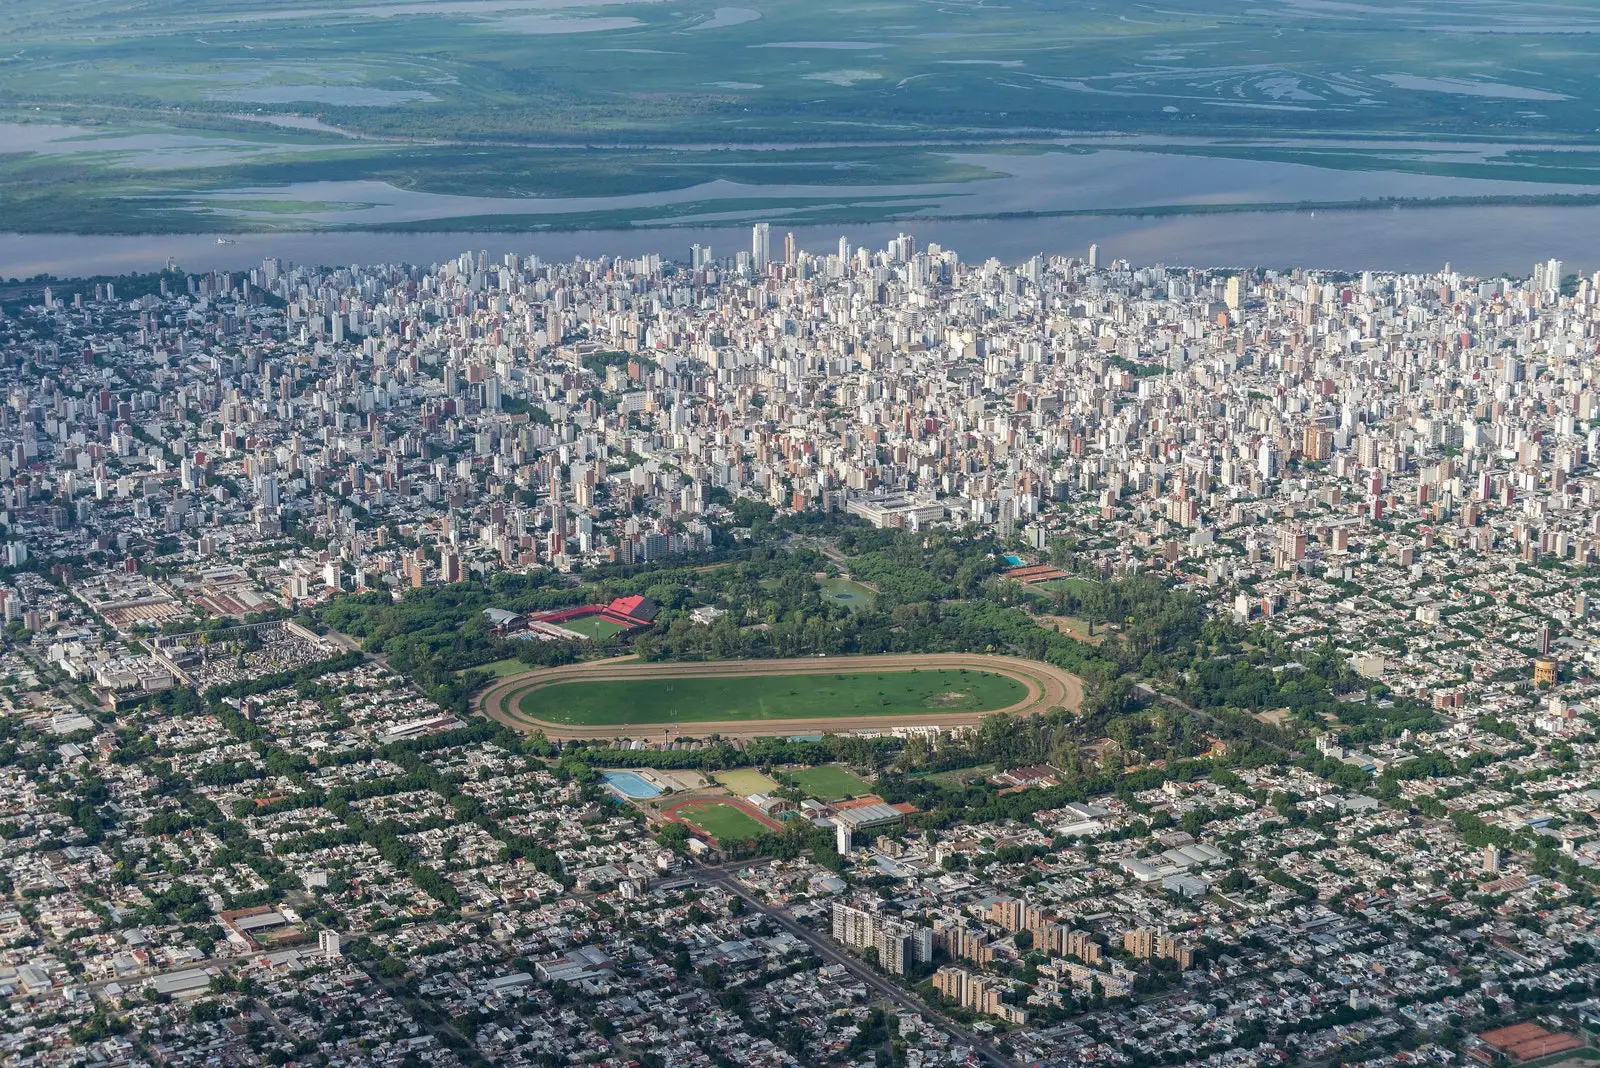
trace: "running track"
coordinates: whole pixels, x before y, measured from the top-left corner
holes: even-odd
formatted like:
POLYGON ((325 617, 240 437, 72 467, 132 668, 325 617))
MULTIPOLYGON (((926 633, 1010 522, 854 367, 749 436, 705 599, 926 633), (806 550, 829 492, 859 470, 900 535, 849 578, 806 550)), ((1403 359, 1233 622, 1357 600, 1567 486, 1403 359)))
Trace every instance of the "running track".
POLYGON ((700 793, 683 797, 675 797, 662 805, 661 814, 664 819, 684 823, 703 836, 715 840, 715 836, 701 829, 681 814, 683 809, 691 809, 714 802, 729 806, 750 817, 769 830, 782 831, 782 825, 742 799, 723 794, 700 793))
POLYGON ((502 724, 525 731, 541 730, 550 740, 630 738, 657 741, 714 734, 732 738, 766 737, 928 725, 948 728, 971 725, 991 714, 1028 715, 1059 705, 1075 712, 1083 706, 1083 683, 1075 676, 1044 662, 980 654, 895 654, 878 656, 696 662, 648 662, 629 657, 537 670, 499 680, 478 698, 479 711, 502 724), (940 713, 798 719, 730 720, 642 724, 571 725, 539 720, 520 711, 522 697, 551 685, 586 681, 856 673, 965 668, 1010 677, 1026 686, 1027 696, 1010 706, 989 712, 940 713))

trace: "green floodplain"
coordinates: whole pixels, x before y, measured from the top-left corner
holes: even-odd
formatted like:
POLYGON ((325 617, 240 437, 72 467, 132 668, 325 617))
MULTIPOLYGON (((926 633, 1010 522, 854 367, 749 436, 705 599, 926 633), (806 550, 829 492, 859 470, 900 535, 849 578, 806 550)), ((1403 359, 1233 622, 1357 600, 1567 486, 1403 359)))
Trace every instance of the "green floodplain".
POLYGON ((539 720, 570 725, 631 725, 661 723, 832 718, 990 711, 1005 708, 1027 697, 1025 685, 1004 675, 958 670, 888 671, 874 673, 588 681, 547 686, 525 694, 518 707, 523 715, 539 720))
POLYGON ((594 228, 771 219, 779 224, 1095 213, 1167 213, 1385 202, 1600 200, 1600 138, 1592 107, 1600 12, 1579 0, 1419 0, 1403 5, 1204 1, 1016 0, 1003 5, 886 0, 835 6, 756 0, 592 0, 319 0, 268 5, 215 0, 7 0, 0 20, 0 229, 96 232, 244 231, 285 229, 594 228))

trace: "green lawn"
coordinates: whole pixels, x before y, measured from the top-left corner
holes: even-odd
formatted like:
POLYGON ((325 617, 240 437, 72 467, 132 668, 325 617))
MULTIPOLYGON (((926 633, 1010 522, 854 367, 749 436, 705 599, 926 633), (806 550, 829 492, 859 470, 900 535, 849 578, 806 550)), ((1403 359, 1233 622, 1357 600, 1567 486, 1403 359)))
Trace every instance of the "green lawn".
POLYGON ((1012 678, 978 671, 938 670, 846 674, 590 681, 565 683, 525 693, 518 707, 523 715, 544 721, 578 725, 642 724, 731 720, 773 720, 991 711, 1009 706, 1025 698, 1027 687, 1012 678))
POLYGON ((716 781, 740 796, 746 797, 752 794, 768 793, 779 786, 774 780, 763 774, 752 769, 732 769, 714 772, 716 781))
POLYGON ((694 827, 712 836, 722 843, 737 842, 755 837, 768 831, 766 827, 744 812, 730 805, 720 802, 710 801, 680 811, 679 815, 694 827))
POLYGON ((872 793, 871 785, 848 770, 834 764, 792 770, 785 772, 805 792, 821 800, 828 801, 842 800, 848 797, 857 797, 872 793))
POLYGON ((533 670, 531 666, 515 658, 507 658, 465 670, 492 672, 497 679, 533 670))
POLYGON ((592 640, 604 640, 627 630, 626 627, 602 616, 583 617, 558 624, 561 628, 583 635, 592 640))
POLYGON ((1032 588, 1044 590, 1066 589, 1081 593, 1093 588, 1098 584, 1092 580, 1075 577, 1066 577, 1037 584, 1032 588))

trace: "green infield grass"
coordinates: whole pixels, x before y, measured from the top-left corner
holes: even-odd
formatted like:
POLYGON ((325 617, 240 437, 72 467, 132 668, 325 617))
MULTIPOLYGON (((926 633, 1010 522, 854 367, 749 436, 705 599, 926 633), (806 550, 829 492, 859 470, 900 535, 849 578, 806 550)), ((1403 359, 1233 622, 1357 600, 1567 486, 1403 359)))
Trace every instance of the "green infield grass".
POLYGON ((760 772, 750 769, 732 769, 714 772, 716 781, 738 795, 744 797, 754 794, 765 794, 777 788, 778 783, 760 772))
POLYGON ((823 801, 836 801, 851 797, 859 797, 873 792, 870 784, 846 769, 833 765, 825 765, 786 771, 787 775, 805 792, 823 801))
POLYGON ((523 715, 546 722, 585 725, 805 719, 991 711, 1014 705, 1027 697, 1027 687, 1013 678, 977 671, 947 670, 759 676, 589 681, 566 683, 529 691, 518 704, 523 715))
POLYGON ((738 808, 721 802, 709 801, 680 810, 679 815, 692 826, 712 836, 722 843, 735 842, 753 838, 766 833, 769 829, 738 808))

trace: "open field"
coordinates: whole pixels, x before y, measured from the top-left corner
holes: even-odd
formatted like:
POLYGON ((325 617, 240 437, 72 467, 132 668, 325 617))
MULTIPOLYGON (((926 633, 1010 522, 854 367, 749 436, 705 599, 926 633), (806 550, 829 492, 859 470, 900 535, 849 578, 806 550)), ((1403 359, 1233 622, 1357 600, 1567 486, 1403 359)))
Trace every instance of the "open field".
POLYGON ((87 232, 269 231, 287 229, 579 228, 762 218, 789 223, 971 217, 1020 212, 1217 210, 1247 200, 1260 206, 1600 191, 1600 143, 1592 117, 1592 72, 1600 47, 1600 18, 1590 5, 1524 0, 1478 5, 1432 0, 1385 6, 1270 0, 1249 9, 1221 0, 1140 1, 1121 8, 1054 0, 933 5, 907 0, 827 7, 765 0, 687 0, 669 5, 641 0, 387 0, 244 6, 236 0, 111 0, 90 4, 10 0, 1 6, 0 227, 87 232))
POLYGON ((834 765, 820 766, 790 770, 786 772, 805 792, 820 800, 829 801, 841 800, 848 797, 858 797, 872 792, 871 786, 858 776, 844 768, 834 765))
POLYGON ((665 811, 669 818, 677 819, 723 843, 737 842, 755 837, 778 826, 775 822, 765 818, 742 804, 710 799, 694 799, 667 806, 665 811))
POLYGON ((497 679, 523 673, 533 669, 529 665, 516 658, 508 658, 477 666, 463 671, 487 671, 492 673, 497 679))
POLYGON ((750 769, 729 769, 715 772, 717 782, 739 796, 749 796, 753 794, 766 793, 776 788, 778 783, 760 772, 750 769))
POLYGON ((1034 587, 1036 589, 1050 591, 1061 589, 1069 590, 1081 593, 1090 589, 1097 585, 1093 580, 1075 577, 1065 577, 1041 583, 1034 587))
POLYGON ((479 711, 501 722, 527 731, 540 730, 553 739, 629 737, 656 740, 716 733, 729 737, 751 737, 914 725, 960 726, 974 723, 993 711, 1025 715, 1058 705, 1077 710, 1083 703, 1083 688, 1078 678, 1042 662, 975 654, 903 655, 865 657, 677 663, 652 663, 624 657, 541 670, 499 682, 479 696, 479 711), (862 708, 837 712, 831 700, 862 701, 862 708), (708 695, 721 695, 722 704, 707 704, 708 695), (550 689, 561 693, 559 706, 550 697, 550 689), (1008 693, 1009 704, 991 704, 1008 693))
POLYGON ((1024 684, 1010 677, 963 669, 890 671, 856 674, 842 660, 834 673, 820 674, 587 681, 547 686, 525 694, 517 709, 528 718, 577 725, 590 725, 805 719, 874 716, 899 716, 945 711, 989 712, 1012 705, 1026 695, 1024 684))
POLYGON ((1089 623, 1085 620, 1074 617, 1048 614, 1035 615, 1036 622, 1047 629, 1053 629, 1058 633, 1064 633, 1078 640, 1093 645, 1100 645, 1105 639, 1105 631, 1103 626, 1091 635, 1089 628, 1089 623))

